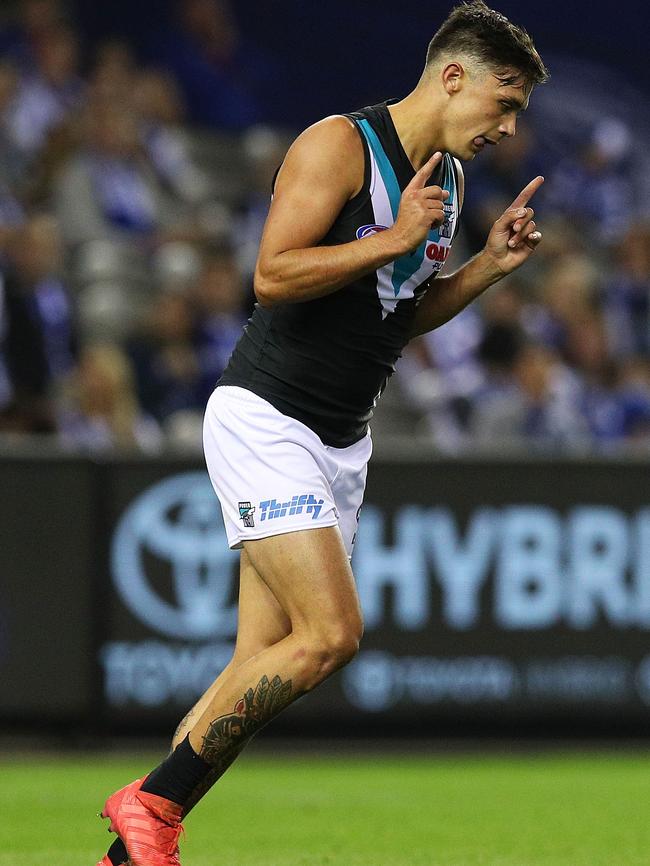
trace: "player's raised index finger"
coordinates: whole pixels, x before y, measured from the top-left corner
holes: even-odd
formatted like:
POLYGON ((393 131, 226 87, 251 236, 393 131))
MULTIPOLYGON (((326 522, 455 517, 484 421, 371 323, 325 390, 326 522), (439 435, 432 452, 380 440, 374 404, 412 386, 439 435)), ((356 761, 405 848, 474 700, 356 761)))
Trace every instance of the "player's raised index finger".
POLYGON ((437 151, 430 158, 416 173, 408 186, 419 188, 423 188, 426 182, 433 172, 436 167, 442 159, 442 152, 437 151))
POLYGON ((527 185, 519 194, 511 204, 510 209, 525 207, 536 192, 537 192, 544 182, 544 176, 538 176, 527 185))

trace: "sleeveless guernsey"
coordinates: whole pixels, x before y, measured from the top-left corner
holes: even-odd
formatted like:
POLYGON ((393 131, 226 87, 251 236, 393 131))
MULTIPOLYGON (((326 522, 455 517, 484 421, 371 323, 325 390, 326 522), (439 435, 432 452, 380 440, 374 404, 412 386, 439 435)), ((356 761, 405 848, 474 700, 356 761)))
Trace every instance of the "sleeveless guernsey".
MULTIPOLYGON (((424 284, 443 268, 459 223, 458 178, 454 160, 446 153, 428 184, 436 183, 451 193, 444 206, 445 220, 417 249, 326 296, 303 303, 280 304, 268 309, 257 305, 218 384, 239 386, 256 393, 285 415, 295 418, 312 429, 327 446, 346 447, 364 437, 375 405, 409 337, 416 308, 426 289, 424 284)), ((344 207, 320 245, 343 244, 391 227, 397 218, 401 193, 416 174, 401 145, 387 107, 387 102, 346 115, 356 124, 365 152, 364 186, 344 207)))

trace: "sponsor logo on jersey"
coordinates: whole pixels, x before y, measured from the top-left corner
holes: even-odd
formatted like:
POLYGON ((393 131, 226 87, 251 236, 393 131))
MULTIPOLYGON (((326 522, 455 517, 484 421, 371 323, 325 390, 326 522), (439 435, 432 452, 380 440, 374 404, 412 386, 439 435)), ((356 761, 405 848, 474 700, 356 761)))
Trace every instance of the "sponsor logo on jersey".
POLYGON ((389 228, 386 226, 375 224, 370 224, 359 227, 356 232, 356 238, 361 239, 382 231, 386 230, 389 228))
POLYGON ((317 500, 312 493, 308 494, 294 495, 289 501, 279 502, 275 499, 261 501, 259 505, 260 511, 260 521, 270 520, 286 516, 287 515, 291 516, 304 513, 311 514, 313 520, 318 518, 324 502, 322 498, 317 500))
POLYGON ((238 506, 239 514, 240 518, 243 522, 244 527, 251 528, 255 526, 253 515, 256 509, 252 505, 251 501, 239 501, 238 506))
POLYGON ((450 247, 442 246, 432 242, 426 245, 426 255, 429 260, 435 262, 444 263, 449 255, 450 251, 450 247))

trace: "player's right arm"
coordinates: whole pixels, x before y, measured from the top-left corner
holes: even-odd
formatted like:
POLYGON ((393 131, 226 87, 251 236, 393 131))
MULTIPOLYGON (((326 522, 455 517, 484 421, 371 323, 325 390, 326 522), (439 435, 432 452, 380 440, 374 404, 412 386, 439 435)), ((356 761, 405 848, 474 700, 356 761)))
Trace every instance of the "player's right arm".
POLYGON ((403 193, 397 220, 391 228, 362 239, 334 246, 319 246, 344 206, 362 188, 364 173, 364 153, 361 140, 351 121, 340 115, 319 122, 302 133, 290 148, 277 178, 273 199, 262 237, 255 275, 255 294, 262 306, 306 301, 326 295, 394 260, 420 245, 432 226, 442 225, 444 192, 439 187, 424 185, 443 155, 437 153, 419 170, 403 193))

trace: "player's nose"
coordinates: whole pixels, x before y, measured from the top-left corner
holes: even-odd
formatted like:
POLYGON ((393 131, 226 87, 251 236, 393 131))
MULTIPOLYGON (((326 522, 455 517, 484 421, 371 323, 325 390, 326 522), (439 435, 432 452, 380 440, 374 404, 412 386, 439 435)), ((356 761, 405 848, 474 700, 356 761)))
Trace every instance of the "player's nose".
POLYGON ((513 137, 516 133, 516 116, 504 121, 500 124, 499 131, 502 136, 513 137))

